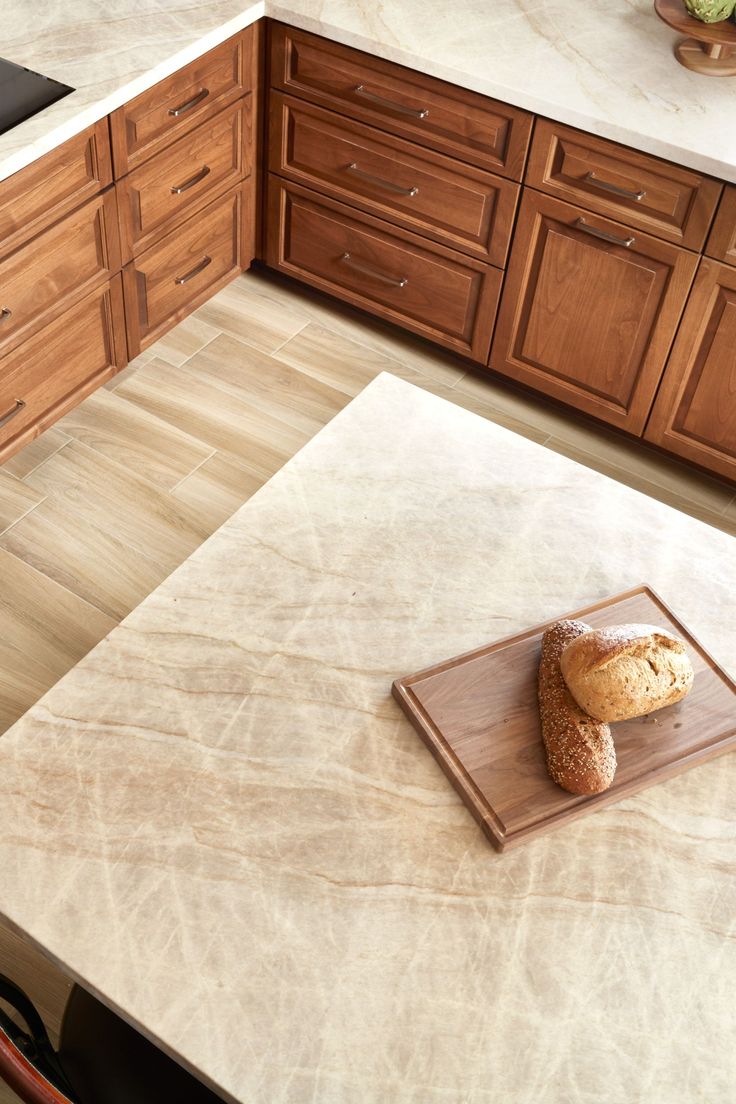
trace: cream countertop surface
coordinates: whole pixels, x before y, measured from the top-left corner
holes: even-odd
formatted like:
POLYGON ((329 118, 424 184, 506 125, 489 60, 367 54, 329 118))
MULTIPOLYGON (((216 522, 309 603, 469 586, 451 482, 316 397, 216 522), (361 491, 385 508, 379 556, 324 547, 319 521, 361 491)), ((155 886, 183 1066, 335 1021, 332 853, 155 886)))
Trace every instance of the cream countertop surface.
POLYGON ((733 674, 736 668, 735 539, 386 374, 365 390, 0 740, 0 913, 69 971, 234 1101, 250 1104, 593 1104, 689 1104, 730 1100, 736 1080, 736 884, 734 877, 736 755, 729 754, 502 855, 495 853, 392 698, 392 679, 647 581, 733 674))
POLYGON ((385 0, 381 3, 358 0, 268 0, 202 0, 196 4, 173 0, 119 0, 113 5, 84 0, 72 4, 62 0, 4 0, 1 55, 76 87, 76 92, 0 137, 0 180, 8 176, 248 24, 267 15, 502 100, 736 183, 736 78, 709 78, 684 70, 671 53, 678 36, 657 19, 651 0, 454 0, 385 0))

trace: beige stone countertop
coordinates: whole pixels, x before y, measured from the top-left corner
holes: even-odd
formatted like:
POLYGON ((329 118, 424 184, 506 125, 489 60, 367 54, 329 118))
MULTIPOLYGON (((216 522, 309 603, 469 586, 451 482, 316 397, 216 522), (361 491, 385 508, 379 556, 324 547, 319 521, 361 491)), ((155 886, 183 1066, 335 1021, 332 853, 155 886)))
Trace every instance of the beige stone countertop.
POLYGON ((736 1074, 736 878, 736 755, 730 753, 500 856, 492 848, 390 695, 392 679, 647 581, 733 675, 736 667, 736 541, 729 536, 387 374, 370 385, 0 740, 0 915, 230 1100, 251 1104, 710 1104, 732 1100, 736 1074))
POLYGON ((74 93, 0 137, 0 181, 264 14, 510 103, 736 183, 736 78, 711 78, 687 71, 671 53, 678 36, 657 18, 651 0, 459 0, 371 0, 197 0, 116 0, 115 5, 92 0, 3 0, 0 55, 75 87, 74 93))

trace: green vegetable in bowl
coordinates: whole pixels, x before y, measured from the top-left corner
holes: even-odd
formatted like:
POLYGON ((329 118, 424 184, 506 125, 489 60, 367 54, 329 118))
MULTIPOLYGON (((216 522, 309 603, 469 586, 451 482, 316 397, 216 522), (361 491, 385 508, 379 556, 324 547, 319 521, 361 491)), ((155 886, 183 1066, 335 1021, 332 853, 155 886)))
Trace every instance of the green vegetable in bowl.
POLYGON ((684 0, 685 6, 690 15, 705 23, 716 23, 727 19, 733 14, 736 7, 736 0, 684 0))

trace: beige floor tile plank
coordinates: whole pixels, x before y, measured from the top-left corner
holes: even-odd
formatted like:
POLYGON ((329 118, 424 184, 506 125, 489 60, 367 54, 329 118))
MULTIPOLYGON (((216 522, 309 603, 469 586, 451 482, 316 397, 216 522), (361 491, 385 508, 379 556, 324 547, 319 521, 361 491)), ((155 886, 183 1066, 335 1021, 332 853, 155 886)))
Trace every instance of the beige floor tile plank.
POLYGON ((252 473, 231 457, 218 452, 200 466, 197 470, 182 481, 172 493, 179 500, 186 503, 202 517, 213 531, 228 519, 267 480, 252 473))
POLYGON ((6 530, 42 501, 44 496, 17 478, 0 469, 0 533, 6 530))
POLYGON ((71 437, 160 487, 171 489, 205 460, 212 453, 212 449, 115 393, 99 389, 62 419, 58 425, 71 437))
POLYGON ((222 331, 218 328, 209 324, 195 314, 181 322, 146 350, 149 360, 157 358, 165 360, 173 366, 180 366, 187 360, 205 346, 222 331))
POLYGON ((70 438, 56 426, 52 426, 8 460, 0 467, 0 471, 19 479, 23 479, 68 442, 70 438))
POLYGON ((216 338, 189 361, 185 367, 204 379, 210 379, 220 387, 242 398, 264 413, 285 422, 310 435, 315 433, 348 403, 349 397, 342 391, 274 357, 263 353, 228 335, 223 334, 216 338))
POLYGON ((231 454, 238 459, 255 475, 267 478, 282 466, 284 462, 312 436, 266 414, 227 390, 185 368, 175 369, 163 361, 155 360, 140 369, 131 380, 125 382, 118 393, 125 398, 178 427, 213 448, 231 454))
POLYGON ((736 524, 736 498, 735 496, 725 509, 724 516, 727 521, 736 524))
POLYGON ((259 274, 246 273, 227 286, 194 313, 197 320, 214 329, 233 336, 266 353, 273 352, 302 329, 309 320, 308 314, 300 307, 297 296, 281 296, 271 293, 269 283, 259 274))

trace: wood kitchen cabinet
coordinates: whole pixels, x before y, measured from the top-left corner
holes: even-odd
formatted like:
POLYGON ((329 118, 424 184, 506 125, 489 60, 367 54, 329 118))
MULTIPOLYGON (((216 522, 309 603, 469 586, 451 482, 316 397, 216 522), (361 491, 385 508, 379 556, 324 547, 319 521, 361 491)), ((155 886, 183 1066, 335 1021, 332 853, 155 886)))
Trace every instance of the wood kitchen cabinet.
POLYGON ((736 268, 705 259, 701 263, 687 308, 644 436, 648 440, 730 479, 736 479, 736 268))
POLYGON ((724 193, 718 211, 705 251, 712 258, 736 265, 736 186, 728 186, 724 193))
POLYGON ((643 430, 698 263, 698 256, 675 245, 527 188, 522 203, 489 364, 495 370, 635 435, 643 430))

